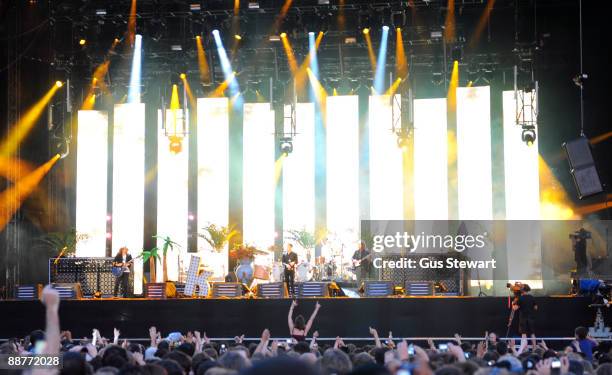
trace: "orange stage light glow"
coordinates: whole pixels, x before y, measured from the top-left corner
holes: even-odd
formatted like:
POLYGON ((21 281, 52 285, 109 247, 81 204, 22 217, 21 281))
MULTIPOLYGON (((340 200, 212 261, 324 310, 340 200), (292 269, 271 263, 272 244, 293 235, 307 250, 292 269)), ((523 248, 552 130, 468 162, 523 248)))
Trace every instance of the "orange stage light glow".
POLYGON ((14 124, 9 131, 7 136, 4 141, 0 144, 0 157, 6 157, 11 156, 36 123, 42 112, 46 107, 49 102, 54 95, 63 85, 62 81, 57 81, 45 95, 25 113, 18 123, 14 124))
POLYGON ((373 74, 376 70, 377 60, 373 47, 369 31, 367 28, 363 30, 363 32, 366 42, 368 51, 368 55, 371 65, 373 74))
POLYGON ((208 63, 203 46, 202 41, 200 36, 198 35, 196 38, 197 53, 200 78, 201 82, 207 83, 210 82, 210 72, 208 63))
POLYGON ((447 42, 452 42, 455 38, 455 0, 448 0, 447 5, 447 10, 445 22, 444 37, 447 42))
POLYGON ((405 79, 408 73, 408 69, 407 58, 405 52, 401 30, 402 29, 398 28, 396 30, 396 75, 401 78, 405 79))
POLYGON ((4 228, 14 214, 21 206, 23 202, 37 187, 44 177, 61 156, 57 154, 44 164, 33 171, 18 181, 12 186, 0 193, 0 230, 4 229, 4 228))

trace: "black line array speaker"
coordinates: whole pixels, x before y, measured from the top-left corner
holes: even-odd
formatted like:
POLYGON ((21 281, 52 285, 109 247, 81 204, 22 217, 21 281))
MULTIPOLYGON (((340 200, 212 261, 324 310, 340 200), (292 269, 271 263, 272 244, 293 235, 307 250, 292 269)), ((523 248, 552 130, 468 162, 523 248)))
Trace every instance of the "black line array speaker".
POLYGON ((595 166, 594 160, 591 153, 590 144, 586 137, 581 137, 574 140, 564 143, 563 147, 566 153, 570 168, 570 172, 577 190, 579 199, 602 192, 603 190, 601 182, 595 166))

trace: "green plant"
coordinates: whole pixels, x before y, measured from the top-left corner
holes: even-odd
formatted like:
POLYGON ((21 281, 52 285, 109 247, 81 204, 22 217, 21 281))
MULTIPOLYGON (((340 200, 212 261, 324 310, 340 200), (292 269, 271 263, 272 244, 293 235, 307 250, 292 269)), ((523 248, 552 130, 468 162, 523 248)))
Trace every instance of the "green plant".
POLYGON ((75 253, 77 244, 81 241, 88 239, 90 235, 83 233, 77 233, 76 229, 71 229, 65 232, 51 232, 46 234, 39 240, 42 245, 57 254, 70 255, 75 253))
POLYGON ((225 246, 234 236, 238 235, 238 231, 236 230, 234 225, 228 227, 224 226, 216 226, 214 223, 202 228, 205 233, 199 233, 198 236, 204 239, 215 251, 220 252, 225 246))
POLYGON ((160 259, 159 253, 159 248, 157 247, 153 247, 152 249, 148 250, 143 250, 141 254, 143 258, 143 262, 145 262, 149 261, 150 282, 154 282, 156 278, 156 260, 160 259))
POLYGON ((314 234, 310 232, 305 229, 299 230, 289 230, 287 231, 289 235, 289 239, 296 243, 300 246, 305 249, 313 249, 316 245, 316 240, 314 234))
MULTIPOLYGON (((162 253, 163 281, 166 282, 167 280, 167 261, 166 256, 168 251, 172 251, 175 247, 179 247, 181 245, 171 240, 169 236, 161 236, 157 235, 152 237, 163 241, 161 248, 162 253)), ((158 246, 157 248, 153 248, 156 250, 156 254, 160 250, 158 246)))

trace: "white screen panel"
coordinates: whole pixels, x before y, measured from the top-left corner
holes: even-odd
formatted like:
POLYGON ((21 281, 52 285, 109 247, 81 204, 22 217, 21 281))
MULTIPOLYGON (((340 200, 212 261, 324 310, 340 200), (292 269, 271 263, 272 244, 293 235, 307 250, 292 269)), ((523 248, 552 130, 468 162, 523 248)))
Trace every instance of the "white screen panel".
POLYGON ((492 220, 492 186, 490 108, 490 89, 487 85, 482 87, 467 87, 457 88, 456 94, 457 102, 457 160, 458 220, 492 220))
POLYGON ((415 220, 448 220, 448 156, 447 145, 448 141, 447 130, 447 103, 445 98, 438 99, 420 99, 414 101, 414 194, 415 220))
POLYGON ((392 130, 392 117, 399 118, 401 112, 399 95, 393 99, 393 112, 391 99, 389 95, 369 96, 369 136, 370 216, 371 220, 402 220, 404 212, 403 201, 403 172, 402 149, 397 146, 397 136, 392 130))
POLYGON ((275 140, 274 113, 271 109, 269 103, 244 103, 243 146, 243 234, 244 242, 265 249, 274 244, 275 238, 274 224, 275 220, 274 212, 275 208, 275 140))
POLYGON ((331 235, 340 238, 347 248, 352 248, 359 237, 359 221, 360 217, 359 204, 359 109, 357 96, 328 96, 326 108, 327 117, 326 122, 327 170, 326 174, 327 184, 327 229, 331 235))
MULTIPOLYGON (((166 130, 162 129, 161 111, 158 111, 159 118, 158 137, 158 160, 157 183, 157 235, 169 238, 180 246, 167 253, 167 272, 168 280, 179 281, 179 259, 185 263, 188 241, 188 171, 189 139, 187 134, 182 140, 182 150, 177 153, 170 151, 170 140, 166 130)), ((166 123, 166 129, 174 129, 175 118, 171 110, 167 110, 166 123)), ((183 117, 182 111, 178 109, 176 118, 178 130, 183 128, 179 125, 183 117)), ((163 272, 157 272, 157 281, 163 281, 163 272)), ((157 246, 161 248, 163 244, 163 239, 157 239, 157 246)))
MULTIPOLYGON (((542 271, 541 228, 536 220, 540 219, 539 159, 537 138, 533 145, 529 146, 522 141, 522 129, 516 122, 517 103, 514 91, 503 91, 504 163, 506 220, 535 220, 526 225, 522 225, 515 222, 507 224, 507 241, 508 269, 509 281, 520 280, 527 283, 533 288, 542 288, 542 271)), ((524 93, 523 102, 531 103, 531 93, 524 93)), ((531 110, 525 111, 525 120, 532 121, 531 110)))
POLYGON ((76 228, 77 233, 88 235, 85 239, 77 242, 76 255, 80 257, 104 257, 106 253, 107 181, 108 146, 108 115, 105 111, 78 111, 77 159, 76 228))
MULTIPOLYGON (((113 256, 121 247, 126 246, 134 256, 139 254, 143 247, 144 213, 144 173, 145 142, 145 105, 141 103, 131 103, 129 104, 116 104, 114 111, 113 166, 113 211, 112 240, 113 256)), ((141 294, 143 270, 141 258, 134 261, 134 294, 141 294)))
MULTIPOLYGON (((296 106, 297 124, 296 122, 297 134, 293 140, 293 152, 286 157, 283 162, 283 227, 285 231, 304 229, 312 233, 314 232, 315 212, 315 155, 314 150, 315 146, 314 129, 314 103, 300 103, 296 106)), ((287 117, 290 113, 290 106, 285 106, 285 113, 287 117)))
MULTIPOLYGON (((228 110, 229 102, 227 98, 197 98, 197 128, 198 188, 197 186, 198 224, 200 228, 212 224, 219 226, 228 226, 229 194, 229 114, 228 110)), ((221 280, 228 272, 227 246, 220 254, 208 251, 204 256, 203 263, 207 264, 215 273, 213 277, 221 280)), ((212 250, 204 239, 198 237, 198 251, 212 250)))

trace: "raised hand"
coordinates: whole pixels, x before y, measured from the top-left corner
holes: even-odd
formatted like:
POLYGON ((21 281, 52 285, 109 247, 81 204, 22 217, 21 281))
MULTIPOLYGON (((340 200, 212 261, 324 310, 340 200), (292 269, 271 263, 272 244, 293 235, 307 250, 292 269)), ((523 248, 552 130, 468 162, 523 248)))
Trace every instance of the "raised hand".
POLYGON ((427 341, 428 345, 430 350, 434 350, 435 351, 436 349, 435 344, 433 340, 434 339, 428 338, 427 341))
POLYGON ((378 336, 378 333, 376 329, 371 327, 369 327, 369 331, 370 335, 375 336, 375 337, 378 336))
POLYGON ((114 337, 118 337, 120 336, 120 332, 119 329, 115 328, 113 329, 114 337))
POLYGON ((298 304, 297 300, 293 300, 291 306, 293 308, 297 306, 298 306, 298 304))
POLYGON ((261 341, 268 342, 270 338, 270 333, 269 329, 266 328, 262 333, 261 337, 261 341))
POLYGON ((49 284, 42 290, 41 302, 45 305, 47 309, 50 309, 54 311, 58 311, 60 300, 59 294, 56 289, 52 288, 49 284))
POLYGON ((313 338, 316 339, 320 336, 319 335, 318 331, 314 331, 312 335, 313 338))
POLYGON ((203 334, 204 343, 207 344, 211 343, 210 342, 210 340, 207 336, 205 331, 203 334))
POLYGON ((317 301, 315 305, 315 307, 316 309, 320 309, 321 306, 319 302, 317 301))
POLYGON ((401 361, 405 361, 409 360, 410 356, 408 352, 408 345, 405 339, 398 343, 397 348, 397 352, 401 361))

